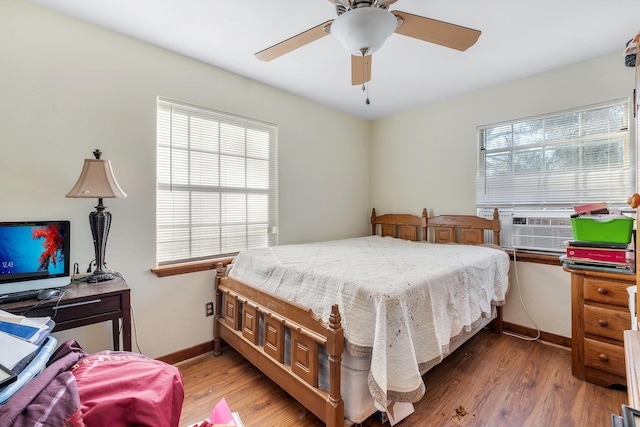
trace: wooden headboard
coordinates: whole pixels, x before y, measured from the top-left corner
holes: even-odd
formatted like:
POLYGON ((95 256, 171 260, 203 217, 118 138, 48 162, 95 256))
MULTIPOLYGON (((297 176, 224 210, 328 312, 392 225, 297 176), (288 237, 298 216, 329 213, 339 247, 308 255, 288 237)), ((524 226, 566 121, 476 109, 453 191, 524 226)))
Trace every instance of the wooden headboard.
POLYGON ((485 230, 493 231, 493 244, 500 246, 500 223, 498 210, 494 208, 493 219, 488 219, 470 215, 442 215, 429 218, 426 208, 422 211, 422 217, 406 214, 388 214, 377 216, 374 208, 371 217, 372 235, 378 234, 378 224, 380 228, 380 235, 415 241, 420 240, 428 240, 438 243, 484 244, 484 234, 485 230))
POLYGON ((452 243, 475 244, 480 244, 484 243, 484 234, 485 230, 491 230, 493 233, 493 244, 500 246, 500 223, 498 210, 494 208, 493 219, 488 219, 470 215, 444 215, 427 218, 427 228, 433 232, 432 238, 435 243, 452 243))
POLYGON ((406 214, 388 214, 377 216, 374 207, 371 217, 372 235, 376 235, 379 224, 381 231, 380 236, 389 236, 408 240, 417 241, 419 237, 418 230, 422 229, 421 238, 425 241, 427 234, 427 210, 423 209, 422 217, 406 214))

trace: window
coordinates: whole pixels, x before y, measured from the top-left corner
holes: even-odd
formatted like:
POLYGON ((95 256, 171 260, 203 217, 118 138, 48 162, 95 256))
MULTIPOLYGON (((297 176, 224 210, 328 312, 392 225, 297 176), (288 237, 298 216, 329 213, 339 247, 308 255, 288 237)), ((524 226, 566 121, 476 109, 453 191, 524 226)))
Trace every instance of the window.
POLYGON ((626 206, 625 200, 635 191, 635 147, 630 139, 628 126, 629 100, 618 100, 610 102, 555 114, 480 127, 478 131, 479 149, 476 185, 476 201, 479 208, 485 207, 568 208, 576 204, 605 201, 614 206, 626 206))
POLYGON ((494 208, 498 207, 501 223, 501 242, 502 247, 549 253, 563 253, 566 249, 564 242, 572 238, 572 227, 570 217, 573 205, 606 201, 611 207, 628 208, 626 201, 636 188, 636 148, 629 135, 629 100, 618 100, 568 111, 492 125, 478 127, 479 154, 476 181, 476 200, 479 216, 491 218, 494 208))
POLYGON ((277 244, 277 198, 276 179, 277 127, 271 124, 166 99, 159 97, 157 112, 157 231, 157 264, 164 265, 231 255, 248 248, 265 247, 277 244))

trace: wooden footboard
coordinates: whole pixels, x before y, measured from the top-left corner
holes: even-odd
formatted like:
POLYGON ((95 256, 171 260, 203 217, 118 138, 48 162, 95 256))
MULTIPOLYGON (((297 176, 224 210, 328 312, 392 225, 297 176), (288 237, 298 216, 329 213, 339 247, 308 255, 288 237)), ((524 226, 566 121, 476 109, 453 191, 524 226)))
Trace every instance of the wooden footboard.
POLYGON ((220 355, 221 339, 229 344, 292 396, 331 427, 344 426, 344 404, 341 397, 340 382, 341 357, 344 346, 344 340, 340 314, 337 305, 333 305, 328 325, 308 309, 224 276, 224 267, 220 263, 216 276, 216 313, 214 323, 214 355, 220 355), (318 389, 318 360, 321 346, 325 347, 329 363, 329 392, 318 389), (290 334, 290 362, 285 364, 285 334, 290 334))

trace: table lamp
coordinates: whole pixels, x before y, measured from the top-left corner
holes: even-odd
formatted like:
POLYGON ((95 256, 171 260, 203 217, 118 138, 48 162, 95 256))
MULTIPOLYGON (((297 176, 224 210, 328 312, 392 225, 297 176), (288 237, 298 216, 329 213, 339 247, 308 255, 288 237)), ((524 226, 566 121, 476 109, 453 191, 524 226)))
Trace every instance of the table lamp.
POLYGON ((95 283, 114 279, 113 275, 106 271, 104 260, 106 249, 106 244, 111 222, 112 215, 103 204, 103 198, 126 198, 125 194, 118 184, 113 173, 110 161, 101 159, 102 152, 97 148, 93 153, 96 159, 85 159, 81 173, 76 183, 65 197, 72 198, 98 198, 98 204, 93 212, 89 213, 89 219, 95 251, 95 269, 91 275, 87 277, 87 282, 95 283))

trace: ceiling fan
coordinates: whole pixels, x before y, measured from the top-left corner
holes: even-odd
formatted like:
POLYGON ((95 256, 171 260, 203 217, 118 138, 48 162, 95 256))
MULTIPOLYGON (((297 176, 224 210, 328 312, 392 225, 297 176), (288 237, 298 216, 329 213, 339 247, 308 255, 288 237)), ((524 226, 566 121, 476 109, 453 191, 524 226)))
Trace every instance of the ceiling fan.
POLYGON ((394 32, 403 35, 461 51, 465 51, 476 43, 482 31, 400 11, 389 11, 388 7, 398 0, 328 0, 336 6, 337 18, 330 20, 254 54, 259 60, 270 61, 321 38, 329 34, 333 35, 352 56, 352 85, 364 84, 371 79, 371 55, 380 48, 386 39, 394 32))

